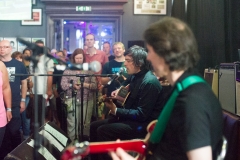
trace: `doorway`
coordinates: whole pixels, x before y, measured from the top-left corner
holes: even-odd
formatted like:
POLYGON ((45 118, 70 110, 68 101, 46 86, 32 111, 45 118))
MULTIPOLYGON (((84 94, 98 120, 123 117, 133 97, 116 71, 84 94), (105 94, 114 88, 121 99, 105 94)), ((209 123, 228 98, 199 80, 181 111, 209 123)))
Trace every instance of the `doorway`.
POLYGON ((77 48, 82 48, 84 47, 85 37, 88 33, 91 33, 95 35, 95 48, 101 50, 102 50, 102 46, 105 41, 108 41, 111 45, 116 42, 115 23, 111 22, 82 21, 64 20, 63 23, 64 23, 63 28, 63 48, 66 48, 70 54, 77 48))

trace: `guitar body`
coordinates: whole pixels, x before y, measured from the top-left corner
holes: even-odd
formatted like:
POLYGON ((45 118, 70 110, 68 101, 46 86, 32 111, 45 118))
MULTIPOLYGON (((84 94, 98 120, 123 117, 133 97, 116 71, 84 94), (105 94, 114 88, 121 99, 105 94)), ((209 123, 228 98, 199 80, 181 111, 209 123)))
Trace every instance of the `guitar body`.
POLYGON ((121 86, 118 91, 115 97, 107 97, 103 96, 100 98, 100 102, 105 102, 111 99, 112 99, 114 103, 115 103, 121 107, 124 106, 125 103, 130 93, 128 89, 128 86, 124 87, 125 86, 121 86))
POLYGON ((100 142, 92 142, 94 143, 84 142, 75 144, 75 146, 71 146, 67 148, 66 149, 63 153, 61 157, 61 160, 67 160, 75 158, 83 158, 87 155, 90 154, 103 153, 107 153, 110 151, 116 151, 116 149, 120 147, 126 151, 133 151, 138 153, 138 155, 136 158, 136 160, 144 160, 147 151, 148 143, 148 139, 150 138, 150 134, 153 130, 157 121, 155 120, 148 125, 147 129, 148 133, 144 140, 134 140, 120 141, 100 142))

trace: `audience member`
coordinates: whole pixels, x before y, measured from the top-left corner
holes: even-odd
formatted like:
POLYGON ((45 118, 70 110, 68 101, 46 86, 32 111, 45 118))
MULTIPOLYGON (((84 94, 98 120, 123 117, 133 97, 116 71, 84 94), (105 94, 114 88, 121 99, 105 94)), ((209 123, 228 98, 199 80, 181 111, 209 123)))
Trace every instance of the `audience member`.
MULTIPOLYGON (((65 95, 65 102, 67 105, 67 130, 68 135, 71 140, 76 140, 76 138, 78 139, 80 131, 81 121, 80 123, 81 113, 81 90, 80 92, 81 86, 80 77, 70 76, 63 76, 61 82, 62 89, 66 92, 65 95)), ((96 81, 96 77, 94 76, 90 76, 92 77, 85 77, 85 79, 83 85, 84 89, 83 102, 83 107, 84 131, 83 129, 84 135, 89 135, 89 129, 91 118, 93 111, 93 93, 95 93, 91 90, 96 90, 97 86, 96 81)), ((72 57, 72 62, 75 64, 83 64, 84 61, 85 63, 84 51, 81 49, 77 49, 73 52, 72 57)), ((75 70, 77 69, 70 70, 72 69, 66 69, 63 74, 64 75, 70 75, 85 74, 90 75, 95 73, 93 71, 75 70)))
MULTIPOLYGON (((8 73, 5 65, 0 60, 0 149, 6 128, 7 123, 11 121, 12 116, 11 107, 11 90, 8 77, 8 73)), ((1 48, 0 49, 1 51, 1 48)))
MULTIPOLYGON (((90 33, 86 35, 85 40, 87 47, 88 47, 86 51, 85 49, 85 53, 86 61, 87 63, 91 63, 92 61, 96 61, 100 62, 102 67, 103 67, 103 66, 107 61, 108 63, 108 58, 104 52, 95 48, 94 46, 95 42, 95 36, 91 33, 90 33)), ((102 68, 101 70, 97 73, 101 73, 102 72, 102 68)))
MULTIPOLYGON (((35 89, 33 86, 33 93, 38 95, 38 122, 42 127, 43 123, 44 125, 45 119, 42 119, 42 114, 44 114, 46 119, 49 120, 51 120, 51 117, 48 117, 51 115, 51 111, 53 106, 49 106, 48 101, 53 97, 52 86, 52 76, 39 76, 37 77, 37 81, 36 83, 34 77, 32 80, 34 84, 35 82, 37 87, 35 89)), ((42 53, 43 54, 39 55, 38 54, 39 58, 38 62, 35 68, 33 62, 30 63, 30 72, 33 74, 46 74, 50 75, 53 74, 54 68, 53 60, 49 58, 44 54, 42 53)), ((39 40, 35 42, 37 46, 43 47, 44 45, 43 41, 39 40)))
MULTIPOLYGON (((31 132, 30 121, 30 117, 27 117, 27 112, 26 110, 28 106, 30 98, 30 94, 32 94, 32 90, 33 86, 32 78, 30 75, 27 79, 27 91, 26 100, 25 105, 26 103, 26 108, 21 114, 22 125, 23 137, 24 140, 28 138, 29 137, 31 132)), ((23 51, 23 63, 27 70, 28 74, 30 74, 29 66, 30 62, 30 58, 32 54, 32 51, 30 49, 26 48, 23 51)))
MULTIPOLYGON (((61 82, 62 76, 54 76, 53 79, 53 92, 54 96, 56 99, 56 103, 57 109, 56 107, 57 112, 57 116, 59 120, 61 129, 67 133, 67 115, 65 106, 63 102, 62 103, 63 95, 62 96, 63 92, 61 85, 61 82)), ((61 69, 63 68, 61 67, 56 66, 55 65, 53 74, 63 74, 63 73, 65 69, 61 69)), ((56 53, 56 57, 64 62, 65 62, 65 56, 63 51, 60 51, 56 53)), ((62 65, 62 62, 60 61, 59 60, 58 65, 62 65)))
POLYGON ((12 48, 9 41, 7 40, 2 40, 0 43, 0 56, 2 61, 5 65, 7 69, 9 76, 10 85, 12 92, 12 117, 11 121, 7 124, 5 133, 2 145, 0 149, 1 150, 0 155, 0 160, 4 157, 21 143, 21 136, 20 132, 21 120, 20 113, 22 113, 25 109, 25 101, 27 89, 27 77, 28 77, 26 69, 22 62, 17 61, 16 59, 12 59, 11 55, 12 49, 12 48), (24 74, 20 76, 13 76, 10 74, 24 74))
POLYGON ((30 59, 32 55, 32 53, 31 49, 27 48, 26 47, 23 51, 23 62, 25 66, 26 67, 28 72, 29 72, 30 59))
POLYGON ((51 55, 55 57, 58 51, 56 49, 52 49, 51 51, 51 55))
MULTIPOLYGON (((88 47, 87 50, 84 50, 85 54, 86 62, 89 63, 94 62, 92 61, 97 61, 101 63, 101 70, 98 70, 100 71, 95 73, 97 74, 101 74, 102 72, 103 65, 107 62, 108 62, 108 58, 104 52, 95 48, 94 46, 95 42, 95 36, 91 33, 90 33, 86 35, 85 39, 85 43, 87 46, 88 47)), ((102 85, 100 84, 101 80, 101 77, 97 77, 98 88, 98 92, 97 90, 95 95, 94 93, 94 106, 98 107, 92 111, 94 111, 93 115, 98 118, 102 116, 102 112, 104 105, 96 106, 99 104, 97 103, 98 97, 101 97, 101 89, 102 85), (96 109, 98 110, 96 114, 96 109)))
POLYGON ((20 52, 16 51, 12 53, 11 57, 21 62, 23 61, 23 54, 20 52))
MULTIPOLYGON (((25 103, 26 108, 21 114, 21 129, 23 133, 23 138, 24 140, 28 138, 30 135, 30 118, 27 118, 26 114, 26 110, 30 99, 29 94, 31 91, 31 89, 33 86, 30 75, 27 79, 27 91, 25 103)), ((25 58, 25 57, 21 52, 15 51, 16 52, 12 53, 12 58, 14 58, 19 61, 22 62, 23 58, 25 58)), ((27 70, 28 74, 30 74, 29 70, 30 69, 25 66, 27 70)), ((27 51, 25 50, 24 50, 25 52, 27 51)), ((25 61, 26 63, 26 60, 25 61)))
POLYGON ((106 42, 103 43, 103 50, 107 56, 109 60, 109 61, 114 59, 115 57, 112 55, 111 55, 110 51, 111 53, 111 48, 110 43, 106 41, 106 42))
MULTIPOLYGON (((130 93, 123 107, 124 108, 117 108, 115 104, 111 101, 109 102, 105 102, 106 107, 108 107, 112 116, 107 119, 98 121, 91 123, 90 130, 90 142, 110 141, 118 139, 127 140, 137 138, 144 138, 146 134, 146 128, 149 123, 157 118, 159 114, 162 109, 161 103, 162 103, 161 93, 162 87, 157 79, 149 69, 149 64, 146 59, 147 57, 147 52, 142 47, 134 46, 126 51, 124 66, 126 67, 127 72, 130 76, 124 81, 122 85, 128 88, 130 93)), ((115 90, 112 94, 112 96, 117 97, 119 90, 115 90)), ((93 155, 92 159, 96 160, 98 158, 93 155)), ((111 157, 105 157, 102 159, 107 159, 111 157)))
POLYGON ((65 60, 68 61, 69 60, 68 55, 68 50, 65 48, 63 48, 63 52, 65 56, 65 60))
MULTIPOLYGON (((169 120, 160 142, 155 144, 153 148, 147 153, 151 152, 153 154, 147 156, 147 160, 167 159, 182 160, 205 160, 216 159, 221 150, 222 138, 222 110, 219 102, 209 86, 203 83, 197 83, 190 86, 186 89, 180 92, 176 100, 169 120)), ((154 70, 159 77, 166 77, 174 89, 182 85, 183 80, 193 75, 199 75, 194 70, 197 64, 199 57, 196 40, 190 28, 183 22, 175 18, 166 17, 152 25, 145 31, 144 36, 148 50, 148 60, 152 63, 154 70)), ((134 160, 128 154, 118 147, 116 153, 111 152, 112 158, 115 160, 134 160)))
MULTIPOLYGON (((106 94, 109 97, 113 91, 119 88, 121 84, 128 76, 126 72, 126 68, 124 66, 125 57, 124 56, 125 49, 124 44, 120 42, 116 42, 113 46, 113 50, 115 57, 115 59, 108 62, 103 66, 103 69, 102 74, 115 74, 119 72, 122 72, 120 77, 113 80, 111 79, 113 78, 106 77, 102 77, 101 80, 102 85, 104 85, 107 91, 106 94)), ((108 110, 105 106, 102 115, 102 119, 104 119, 106 118, 109 112, 109 108, 108 110)))

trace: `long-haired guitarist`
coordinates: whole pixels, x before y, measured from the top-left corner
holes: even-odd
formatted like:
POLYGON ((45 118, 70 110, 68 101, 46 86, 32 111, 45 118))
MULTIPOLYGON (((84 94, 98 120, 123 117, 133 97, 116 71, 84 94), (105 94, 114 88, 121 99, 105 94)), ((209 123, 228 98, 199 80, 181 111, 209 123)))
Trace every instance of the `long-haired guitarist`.
MULTIPOLYGON (((128 86, 129 93, 127 98, 122 108, 117 108, 115 104, 111 101, 104 104, 110 109, 112 116, 107 119, 98 121, 92 123, 90 127, 90 141, 92 142, 113 141, 117 139, 126 140, 134 139, 139 138, 144 138, 147 133, 146 128, 149 123, 157 118, 162 108, 161 104, 163 100, 161 91, 162 87, 159 82, 155 75, 149 70, 149 64, 147 60, 147 53, 144 48, 137 46, 133 46, 125 52, 125 59, 124 66, 130 76, 122 84, 122 86, 128 86)), ((116 94, 119 90, 112 92, 112 96, 116 96, 116 94)), ((97 160, 99 158, 92 155, 91 159, 97 160)), ((122 93, 126 93, 126 90, 121 90, 122 93)), ((111 157, 102 157, 104 160, 111 157)))
MULTIPOLYGON (((222 124, 222 112, 220 104, 210 87, 203 83, 198 83, 192 85, 180 92, 177 97, 167 125, 160 142, 156 144, 152 151, 153 154, 147 156, 146 160, 208 160, 215 159, 221 150, 222 140, 222 124)), ((157 76, 166 78, 173 87, 173 91, 177 87, 176 84, 193 75, 198 75, 194 70, 198 61, 199 57, 196 40, 190 28, 183 22, 174 18, 166 17, 152 25, 145 31, 144 36, 148 50, 148 56, 147 58, 151 63, 157 76)), ((118 148, 116 152, 111 152, 111 155, 114 160, 129 160, 133 159, 126 152, 119 148, 118 148)))

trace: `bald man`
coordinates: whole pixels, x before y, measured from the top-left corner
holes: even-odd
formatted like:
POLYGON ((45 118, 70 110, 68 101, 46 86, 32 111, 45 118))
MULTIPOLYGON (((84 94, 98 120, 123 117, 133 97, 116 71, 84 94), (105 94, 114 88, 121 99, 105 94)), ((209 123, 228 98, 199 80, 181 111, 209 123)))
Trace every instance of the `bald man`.
POLYGON ((20 114, 21 113, 25 110, 25 101, 27 90, 27 79, 28 77, 26 69, 23 63, 11 57, 12 50, 12 46, 11 46, 9 41, 7 40, 2 40, 0 43, 0 57, 1 61, 5 64, 6 67, 9 75, 9 79, 10 85, 12 92, 12 117, 11 121, 7 124, 6 129, 6 130, 0 151, 0 159, 2 159, 10 152, 15 148, 21 143, 21 135, 19 130, 21 125, 21 121, 20 114), (26 74, 22 76, 10 76, 10 74, 26 74))

